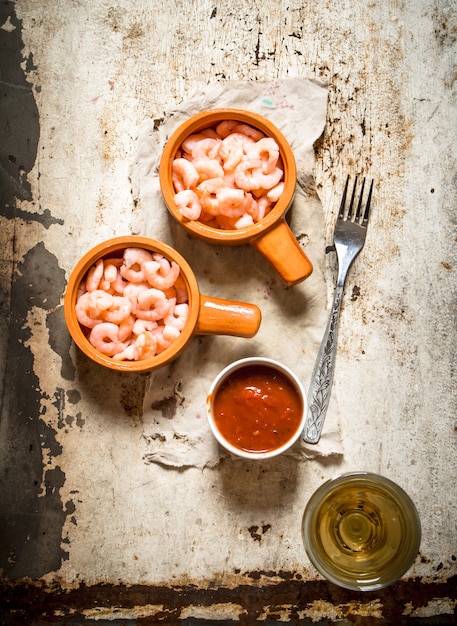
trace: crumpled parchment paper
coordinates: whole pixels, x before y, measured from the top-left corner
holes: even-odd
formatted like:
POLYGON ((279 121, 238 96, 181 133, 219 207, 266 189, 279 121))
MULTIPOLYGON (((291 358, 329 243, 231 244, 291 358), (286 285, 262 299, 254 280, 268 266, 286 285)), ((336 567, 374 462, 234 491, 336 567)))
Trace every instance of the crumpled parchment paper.
MULTIPOLYGON (((173 363, 150 374, 144 398, 143 421, 144 461, 179 468, 194 466, 201 468, 216 466, 222 457, 229 456, 212 437, 206 418, 206 397, 212 380, 221 369, 234 360, 249 356, 266 356, 281 361, 296 372, 307 389, 329 312, 325 268, 324 213, 313 186, 314 154, 313 145, 323 132, 327 106, 327 87, 323 82, 311 79, 290 79, 270 82, 226 82, 211 86, 202 86, 189 101, 169 112, 162 121, 146 120, 139 130, 136 153, 130 171, 132 191, 137 207, 137 216, 133 229, 134 233, 161 240, 173 246, 188 260, 196 276, 201 293, 211 296, 256 303, 262 311, 262 322, 258 334, 251 339, 211 335, 193 336, 183 354, 173 363), (189 236, 169 214, 160 192, 158 166, 163 147, 169 135, 187 118, 200 111, 219 107, 235 107, 254 111, 270 119, 285 135, 293 149, 297 165, 298 182, 295 200, 287 214, 287 221, 314 266, 313 274, 305 281, 292 287, 286 286, 265 259, 249 244, 235 247, 215 246, 189 236)), ((320 442, 316 445, 306 444, 300 439, 288 454, 300 460, 343 453, 338 419, 337 398, 333 395, 320 442)))

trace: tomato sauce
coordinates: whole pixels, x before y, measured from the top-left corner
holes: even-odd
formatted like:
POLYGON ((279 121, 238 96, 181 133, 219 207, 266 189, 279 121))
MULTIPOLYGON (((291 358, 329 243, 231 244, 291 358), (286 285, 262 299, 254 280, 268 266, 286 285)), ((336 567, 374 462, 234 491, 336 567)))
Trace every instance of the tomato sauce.
POLYGON ((225 439, 235 447, 250 452, 268 452, 284 445, 296 432, 300 424, 303 408, 301 399, 292 383, 283 373, 272 367, 261 365, 247 365, 229 375, 221 385, 216 393, 213 404, 213 412, 216 425, 225 439))

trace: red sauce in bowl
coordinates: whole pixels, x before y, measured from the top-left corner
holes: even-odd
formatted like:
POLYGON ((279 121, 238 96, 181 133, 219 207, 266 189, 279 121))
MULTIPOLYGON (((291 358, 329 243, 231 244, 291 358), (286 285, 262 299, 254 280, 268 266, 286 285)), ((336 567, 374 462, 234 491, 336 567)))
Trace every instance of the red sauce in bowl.
POLYGON ((274 450, 286 444, 297 431, 301 423, 303 407, 301 399, 294 385, 285 374, 272 367, 253 364, 240 368, 229 375, 220 385, 213 400, 213 414, 216 425, 224 439, 236 448, 249 452, 259 453, 274 450))

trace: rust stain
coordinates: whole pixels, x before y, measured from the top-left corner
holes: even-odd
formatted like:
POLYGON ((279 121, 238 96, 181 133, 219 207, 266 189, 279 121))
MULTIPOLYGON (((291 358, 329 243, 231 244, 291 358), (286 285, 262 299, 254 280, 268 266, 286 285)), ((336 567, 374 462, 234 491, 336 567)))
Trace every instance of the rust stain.
POLYGON ((100 121, 100 125, 103 141, 102 158, 108 162, 114 162, 115 158, 114 150, 118 142, 118 137, 116 131, 116 127, 113 118, 112 112, 106 106, 106 111, 103 117, 100 121))
POLYGON ((119 8, 111 7, 108 10, 107 15, 106 22, 113 32, 119 32, 122 27, 122 23, 124 15, 123 11, 119 8))
POLYGON ((253 540, 260 542, 267 531, 271 529, 271 525, 269 524, 263 524, 261 527, 254 525, 248 528, 248 532, 249 532, 253 540))
POLYGON ((106 211, 106 206, 105 202, 103 198, 99 198, 96 209, 95 220, 97 224, 102 225, 104 224, 104 215, 106 211))
POLYGON ((455 11, 452 11, 450 5, 447 10, 445 6, 438 3, 435 7, 431 17, 434 22, 434 34, 438 43, 442 47, 453 47, 457 40, 457 21, 455 11))
MULTIPOLYGON (((41 624, 90 623, 94 616, 110 619, 126 619, 139 626, 162 623, 171 626, 182 624, 182 620, 197 615, 209 617, 199 619, 198 624, 214 624, 222 609, 226 616, 228 609, 237 614, 239 624, 267 623, 272 624, 272 620, 286 621, 291 624, 303 624, 304 617, 330 625, 342 620, 354 623, 378 626, 389 624, 419 624, 415 615, 433 605, 437 615, 440 610, 440 601, 444 609, 457 602, 457 575, 443 583, 424 583, 417 579, 398 582, 386 589, 370 594, 345 590, 325 581, 302 581, 299 574, 270 572, 252 572, 245 574, 253 580, 263 578, 263 584, 246 584, 229 587, 209 582, 203 588, 196 583, 178 586, 155 586, 100 583, 92 586, 81 585, 70 590, 57 584, 48 585, 42 581, 31 582, 24 580, 14 582, 2 581, 0 585, 0 614, 7 617, 7 624, 41 624)), ((441 624, 455 623, 452 616, 443 614, 441 624)))
POLYGON ((351 301, 356 301, 360 295, 361 293, 360 288, 356 285, 354 285, 352 291, 351 297, 351 301))
POLYGON ((144 31, 140 24, 136 23, 131 24, 130 26, 126 36, 128 39, 133 40, 140 38, 144 35, 144 31))

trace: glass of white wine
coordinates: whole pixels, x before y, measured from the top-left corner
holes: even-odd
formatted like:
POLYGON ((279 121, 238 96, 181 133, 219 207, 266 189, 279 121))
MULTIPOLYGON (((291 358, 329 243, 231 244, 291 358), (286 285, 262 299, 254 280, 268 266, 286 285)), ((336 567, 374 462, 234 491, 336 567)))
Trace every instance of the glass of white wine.
POLYGON ((342 587, 353 590, 371 591, 383 588, 398 580, 410 567, 418 554, 421 537, 420 520, 415 506, 411 499, 396 483, 382 476, 367 472, 355 472, 338 476, 326 482, 315 491, 307 505, 302 519, 302 533, 305 549, 311 561, 318 571, 330 581, 342 587))

